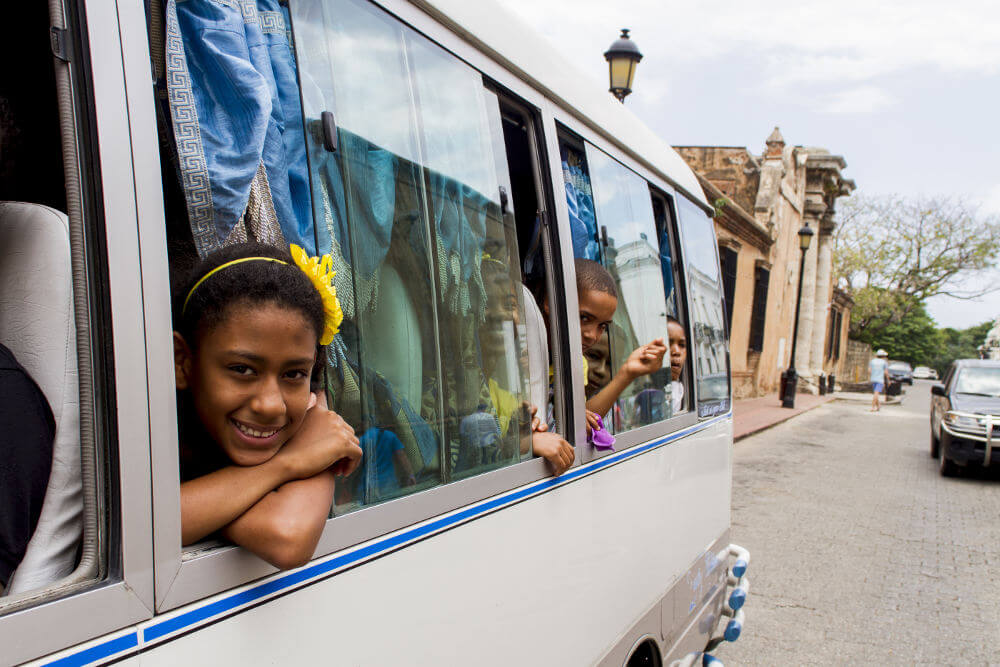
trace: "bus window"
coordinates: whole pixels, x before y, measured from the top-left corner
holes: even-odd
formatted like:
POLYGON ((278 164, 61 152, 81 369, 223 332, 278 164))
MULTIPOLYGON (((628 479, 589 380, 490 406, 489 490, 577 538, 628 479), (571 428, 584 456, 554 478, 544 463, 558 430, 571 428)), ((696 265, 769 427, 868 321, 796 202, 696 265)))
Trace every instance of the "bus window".
MULTIPOLYGON (((67 198, 66 165, 74 161, 75 153, 64 155, 63 145, 84 151, 90 138, 60 115, 58 91, 47 28, 55 22, 44 5, 23 5, 12 9, 0 32, 0 55, 9 64, 0 83, 0 398, 0 451, 5 459, 0 469, 0 617, 24 608, 37 627, 54 627, 53 616, 68 591, 81 592, 102 578, 112 587, 122 574, 108 571, 108 559, 115 560, 117 544, 108 541, 112 519, 104 502, 117 503, 117 488, 107 483, 114 458, 114 389, 105 383, 111 375, 104 349, 110 350, 111 330, 107 301, 102 219, 81 212, 93 193, 72 182, 75 199, 67 198)), ((18 664, 35 646, 5 633, 18 621, 0 618, 0 636, 7 639, 4 657, 18 664)), ((53 643, 64 640, 65 630, 52 631, 53 643)), ((96 167, 85 174, 86 180, 99 180, 96 167)))
POLYGON ((678 197, 678 205, 687 269, 687 284, 690 295, 693 338, 690 344, 697 377, 698 416, 703 417, 726 413, 730 407, 729 362, 723 306, 722 284, 718 266, 716 239, 711 218, 702 210, 684 197, 678 197))
POLYGON ((667 357, 664 361, 664 367, 669 369, 671 376, 671 415, 690 410, 691 382, 690 357, 687 352, 690 335, 683 304, 682 289, 683 285, 676 231, 677 227, 673 213, 672 198, 651 187, 651 196, 656 227, 668 323, 667 357))
MULTIPOLYGON (((599 227, 603 263, 615 280, 619 299, 613 323, 608 332, 612 373, 617 373, 634 350, 654 340, 667 338, 667 316, 660 259, 660 251, 648 185, 645 180, 601 151, 587 145, 586 153, 591 170, 597 223, 599 227)), ((670 416, 670 395, 671 385, 667 369, 659 368, 652 373, 637 376, 619 397, 615 405, 612 423, 618 432, 657 422, 670 416)))
POLYGON ((6 21, 0 51, 8 63, 16 61, 21 65, 7 69, 0 85, 0 375, 0 446, 5 462, 0 468, 0 613, 20 596, 35 594, 70 574, 77 565, 82 532, 83 507, 74 309, 66 201, 56 90, 49 43, 44 33, 50 21, 44 4, 33 8, 26 7, 6 21))
POLYGON ((497 96, 486 89, 480 74, 369 3, 352 0, 296 2, 292 15, 302 86, 317 248, 333 255, 345 318, 342 335, 330 348, 327 388, 331 406, 352 423, 362 439, 364 461, 357 473, 337 490, 335 514, 518 462, 526 435, 527 374, 518 326, 523 316, 517 235, 509 209, 510 186, 497 96), (331 144, 331 122, 335 123, 336 150, 331 144))

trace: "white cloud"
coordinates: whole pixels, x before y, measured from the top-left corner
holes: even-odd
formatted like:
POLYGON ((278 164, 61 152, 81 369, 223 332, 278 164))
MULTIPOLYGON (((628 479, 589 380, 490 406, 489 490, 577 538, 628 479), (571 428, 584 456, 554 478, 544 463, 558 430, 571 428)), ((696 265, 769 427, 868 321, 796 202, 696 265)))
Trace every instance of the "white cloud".
POLYGON ((938 0, 842 0, 838 3, 777 0, 757 4, 734 0, 667 4, 657 0, 638 0, 611 5, 597 0, 506 0, 503 4, 550 39, 582 69, 598 73, 604 65, 601 55, 615 37, 619 27, 632 27, 635 40, 651 65, 641 66, 638 75, 667 89, 672 70, 688 71, 715 58, 761 62, 760 81, 777 93, 789 93, 800 86, 816 86, 837 105, 850 109, 866 99, 877 110, 892 101, 863 86, 881 77, 926 67, 950 74, 962 73, 988 75, 1000 72, 1000 1, 953 0, 945 5, 938 0))
POLYGON ((835 114, 870 113, 884 109, 895 103, 894 98, 881 89, 873 85, 865 85, 858 87, 840 91, 826 97, 816 110, 835 114))
POLYGON ((984 211, 988 213, 1000 215, 1000 183, 998 183, 987 191, 983 205, 984 211))

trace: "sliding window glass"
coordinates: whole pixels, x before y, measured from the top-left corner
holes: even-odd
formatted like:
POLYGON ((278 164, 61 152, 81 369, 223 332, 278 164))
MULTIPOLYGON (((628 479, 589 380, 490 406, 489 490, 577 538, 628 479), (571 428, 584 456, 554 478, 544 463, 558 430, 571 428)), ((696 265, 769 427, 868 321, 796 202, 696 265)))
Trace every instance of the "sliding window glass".
POLYGON ((526 354, 517 329, 523 320, 518 252, 512 218, 503 214, 500 190, 508 181, 498 98, 484 87, 479 73, 369 3, 355 0, 304 0, 291 6, 301 81, 318 249, 333 254, 345 319, 341 334, 330 347, 327 375, 329 401, 358 431, 365 454, 361 468, 336 491, 336 514, 517 462, 528 443, 526 354))
POLYGON ((605 336, 586 351, 589 370, 586 395, 591 398, 599 394, 618 377, 629 381, 605 417, 605 423, 616 433, 666 419, 671 415, 671 382, 668 370, 658 365, 649 372, 635 374, 636 363, 627 361, 641 347, 653 341, 665 345, 667 336, 667 310, 658 239, 648 182, 598 149, 563 139, 561 149, 567 200, 569 204, 574 253, 577 258, 600 261, 612 276, 617 294, 617 305, 612 322, 605 336))
POLYGON ((697 380, 698 417, 705 417, 728 412, 730 406, 729 361, 723 305, 723 295, 717 251, 717 243, 712 220, 702 209, 683 197, 678 197, 678 205, 687 271, 687 285, 690 296, 693 337, 692 344, 697 380))

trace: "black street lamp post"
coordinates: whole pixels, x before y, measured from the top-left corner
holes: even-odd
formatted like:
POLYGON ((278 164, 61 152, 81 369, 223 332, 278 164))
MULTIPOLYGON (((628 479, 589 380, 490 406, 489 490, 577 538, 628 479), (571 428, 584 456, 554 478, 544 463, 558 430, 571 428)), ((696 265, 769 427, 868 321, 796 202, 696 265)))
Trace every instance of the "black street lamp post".
POLYGON ((620 38, 611 45, 604 55, 609 64, 609 78, 610 86, 609 90, 620 102, 624 103, 624 98, 631 93, 636 67, 643 56, 634 42, 629 38, 629 29, 622 29, 620 38))
POLYGON ((814 232, 807 223, 798 232, 801 250, 799 280, 793 329, 793 336, 789 368, 782 374, 781 383, 782 406, 788 408, 794 408, 795 396, 797 389, 797 372, 795 368, 795 361, 802 290, 804 274, 804 266, 805 256, 810 244, 814 232))

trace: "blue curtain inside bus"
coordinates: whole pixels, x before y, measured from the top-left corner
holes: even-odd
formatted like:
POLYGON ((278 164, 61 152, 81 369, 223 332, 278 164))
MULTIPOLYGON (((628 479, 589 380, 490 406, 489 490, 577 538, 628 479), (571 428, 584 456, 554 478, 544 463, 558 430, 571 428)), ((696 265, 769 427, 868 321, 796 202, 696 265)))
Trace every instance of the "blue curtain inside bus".
POLYGON ((563 174, 570 221, 572 245, 575 257, 596 261, 600 261, 600 250, 598 241, 594 202, 590 178, 583 153, 561 142, 560 148, 563 174))
POLYGON ((309 184, 296 68, 289 41, 287 10, 276 0, 243 0, 227 2, 180 2, 169 0, 166 7, 166 81, 177 159, 193 236, 198 253, 203 255, 224 244, 252 238, 267 242, 296 243, 315 255, 309 184))

